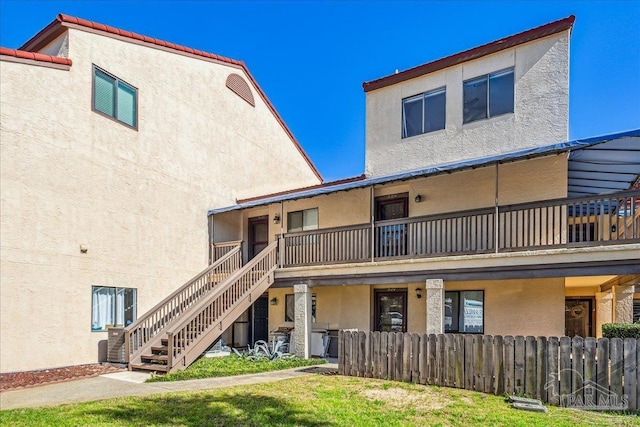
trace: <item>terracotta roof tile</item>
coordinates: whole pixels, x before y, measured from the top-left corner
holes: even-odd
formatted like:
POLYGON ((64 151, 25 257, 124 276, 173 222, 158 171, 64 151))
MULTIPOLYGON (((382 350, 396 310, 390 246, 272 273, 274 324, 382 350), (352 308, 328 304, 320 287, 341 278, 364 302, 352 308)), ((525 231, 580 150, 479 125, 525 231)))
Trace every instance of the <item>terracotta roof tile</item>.
POLYGON ((0 55, 10 56, 18 58, 31 60, 55 64, 71 66, 72 64, 72 60, 68 58, 59 57, 55 56, 21 50, 0 47, 0 55))
POLYGON ((575 16, 571 15, 569 17, 540 26, 496 41, 437 60, 408 69, 401 72, 370 81, 362 84, 364 91, 367 92, 395 84, 455 65, 472 60, 491 54, 525 43, 563 31, 571 29, 575 20, 575 16))
POLYGON ((63 14, 59 14, 53 22, 24 44, 23 49, 37 50, 39 42, 49 33, 56 30, 62 24, 66 23, 78 25, 82 27, 88 28, 123 37, 152 44, 173 50, 177 52, 182 52, 211 59, 241 67, 251 81, 265 103, 294 144, 296 148, 303 157, 317 178, 322 182, 322 177, 316 168, 295 138, 290 130, 249 71, 244 62, 175 44, 161 40, 123 30, 95 22, 63 14))

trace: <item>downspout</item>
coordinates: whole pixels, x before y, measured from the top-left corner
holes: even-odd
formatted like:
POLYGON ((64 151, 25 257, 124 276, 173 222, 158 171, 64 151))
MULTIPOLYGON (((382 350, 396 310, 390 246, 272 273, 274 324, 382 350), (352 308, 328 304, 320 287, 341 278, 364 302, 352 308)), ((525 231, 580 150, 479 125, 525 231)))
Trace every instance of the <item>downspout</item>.
POLYGON ((375 262, 375 223, 374 191, 374 187, 372 184, 370 187, 370 212, 371 234, 370 238, 371 262, 375 262))
POLYGON ((208 216, 208 223, 209 245, 209 265, 214 264, 212 263, 216 260, 214 258, 215 254, 214 247, 214 216, 213 214, 208 216))
POLYGON ((495 207, 494 212, 494 247, 495 253, 499 253, 499 207, 498 209, 499 203, 499 164, 500 163, 496 162, 495 185, 495 196, 494 203, 495 207))

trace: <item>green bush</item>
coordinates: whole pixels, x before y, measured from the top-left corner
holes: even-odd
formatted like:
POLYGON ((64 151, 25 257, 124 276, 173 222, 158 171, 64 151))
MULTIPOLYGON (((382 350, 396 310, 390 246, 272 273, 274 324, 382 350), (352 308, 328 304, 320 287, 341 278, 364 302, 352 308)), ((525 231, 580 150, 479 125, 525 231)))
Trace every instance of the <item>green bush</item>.
POLYGON ((610 338, 633 338, 640 339, 640 323, 608 323, 602 325, 603 337, 610 338))

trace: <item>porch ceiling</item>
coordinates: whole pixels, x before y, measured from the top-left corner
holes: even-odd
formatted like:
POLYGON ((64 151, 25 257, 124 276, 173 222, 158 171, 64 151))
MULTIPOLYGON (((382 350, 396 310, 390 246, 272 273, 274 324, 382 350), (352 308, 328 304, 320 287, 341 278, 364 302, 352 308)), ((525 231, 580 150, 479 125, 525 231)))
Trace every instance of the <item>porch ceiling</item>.
POLYGON ((568 197, 576 197, 616 192, 630 189, 637 181, 640 174, 640 136, 634 135, 623 138, 610 140, 571 151, 568 159, 568 197))

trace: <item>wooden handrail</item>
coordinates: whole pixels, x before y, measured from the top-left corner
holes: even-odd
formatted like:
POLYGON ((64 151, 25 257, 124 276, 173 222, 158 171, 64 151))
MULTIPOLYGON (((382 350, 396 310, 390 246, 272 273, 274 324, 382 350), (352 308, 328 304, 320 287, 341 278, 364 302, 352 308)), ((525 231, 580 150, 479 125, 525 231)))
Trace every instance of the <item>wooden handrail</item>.
POLYGON ((416 257, 458 254, 474 254, 571 246, 604 245, 640 242, 640 227, 637 223, 637 213, 640 209, 640 189, 609 194, 539 201, 439 214, 382 221, 378 221, 373 224, 361 224, 283 234, 282 263, 283 267, 335 263, 375 261, 379 259, 416 257))
POLYGON ((167 328, 169 364, 172 368, 180 364, 189 365, 183 361, 187 352, 197 345, 202 337, 210 336, 209 332, 212 328, 220 326, 220 334, 223 330, 221 322, 243 301, 250 297, 255 288, 269 278, 273 279, 273 273, 277 267, 277 246, 279 242, 275 241, 270 244, 245 266, 232 274, 196 305, 190 308, 189 313, 167 328))
POLYGON ((222 281, 235 271, 239 270, 242 262, 239 244, 217 261, 202 271, 157 304, 133 323, 125 328, 125 353, 128 362, 132 355, 142 352, 150 341, 157 336, 172 322, 193 305, 201 298, 217 286, 222 281))

